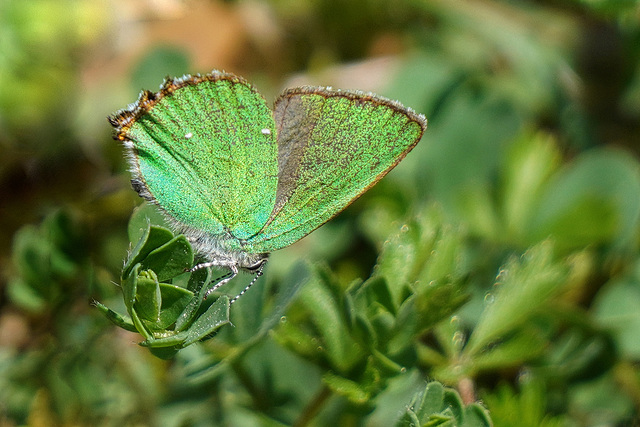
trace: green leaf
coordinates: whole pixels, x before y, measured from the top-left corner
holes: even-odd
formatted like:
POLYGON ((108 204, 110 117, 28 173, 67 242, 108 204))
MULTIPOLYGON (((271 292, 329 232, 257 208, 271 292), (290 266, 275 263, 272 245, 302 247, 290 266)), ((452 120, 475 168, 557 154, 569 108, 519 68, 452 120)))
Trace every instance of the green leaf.
POLYGON ((216 300, 213 304, 186 329, 178 333, 168 334, 162 337, 153 337, 144 341, 139 345, 152 348, 170 347, 183 348, 207 337, 214 333, 223 326, 230 323, 229 318, 229 300, 227 296, 222 296, 216 300))
POLYGON ((130 242, 138 242, 145 233, 145 230, 151 225, 153 225, 165 228, 169 228, 169 225, 162 214, 156 206, 147 202, 145 202, 134 209, 128 224, 128 234, 130 242))
POLYGON ((104 305, 97 301, 93 301, 93 305, 99 310, 112 322, 116 325, 122 328, 131 332, 137 332, 137 330, 131 319, 124 316, 110 309, 104 305))
POLYGON ((350 401, 357 404, 364 404, 369 400, 370 396, 369 392, 357 382, 345 378, 330 371, 327 371, 322 377, 323 382, 335 393, 346 398, 350 401))
POLYGON ((129 255, 122 272, 122 277, 128 277, 132 267, 137 264, 142 262, 152 251, 168 242, 174 238, 173 233, 168 229, 160 227, 152 226, 148 224, 141 237, 136 245, 129 255))
POLYGON ((137 291, 137 283, 141 268, 140 264, 135 264, 129 273, 122 281, 122 290, 125 305, 130 314, 136 299, 137 291))
POLYGON ((417 404, 417 408, 415 408, 415 412, 419 419, 425 419, 434 413, 440 412, 442 408, 445 390, 443 385, 437 382, 430 382, 421 396, 423 400, 412 404, 413 407, 417 404))
POLYGON ((452 97, 438 109, 439 121, 430 116, 430 127, 425 136, 429 143, 422 147, 424 153, 417 173, 420 179, 419 187, 432 189, 435 197, 442 205, 447 214, 465 224, 471 234, 493 238, 500 235, 501 223, 494 201, 491 196, 493 192, 492 184, 506 142, 512 140, 521 127, 522 121, 518 111, 495 96, 479 97, 476 92, 465 85, 452 97))
POLYGON ((308 359, 313 360, 318 359, 319 354, 318 349, 318 339, 301 328, 296 323, 290 322, 285 318, 280 323, 275 331, 270 334, 279 344, 297 354, 308 359))
POLYGON ((525 325, 507 338, 474 357, 471 361, 474 372, 504 369, 510 366, 518 366, 529 361, 533 360, 543 354, 548 343, 547 337, 538 329, 529 325, 525 325))
POLYGON ((192 292, 194 296, 189 302, 185 308, 176 320, 175 331, 181 331, 189 327, 197 315, 204 300, 204 296, 212 277, 212 272, 208 269, 200 269, 191 273, 188 284, 188 290, 192 292))
POLYGON ((464 417, 463 410, 463 405, 462 400, 458 392, 452 389, 446 388, 445 387, 443 399, 443 405, 447 408, 444 410, 449 410, 453 413, 455 417, 459 422, 463 421, 464 417))
POLYGON ((188 290, 178 286, 164 283, 160 283, 159 285, 162 303, 157 326, 162 329, 167 328, 175 323, 179 315, 182 313, 189 303, 194 297, 193 293, 188 290))
POLYGON ((496 391, 491 394, 484 394, 483 399, 487 405, 497 426, 509 426, 514 425, 525 427, 557 427, 566 426, 569 420, 562 417, 553 417, 546 414, 547 397, 549 394, 542 382, 534 378, 526 378, 520 385, 521 389, 519 393, 514 390, 509 386, 504 384, 499 385, 496 391))
POLYGON ((392 327, 385 336, 386 340, 384 347, 388 355, 392 356, 404 353, 406 349, 415 345, 418 333, 420 332, 419 319, 421 314, 416 310, 415 303, 415 296, 405 300, 399 309, 398 314, 394 320, 392 327))
POLYGON ((131 270, 128 276, 121 282, 124 302, 133 323, 137 331, 145 337, 145 339, 149 339, 152 337, 151 333, 143 323, 136 311, 135 304, 137 293, 137 288, 140 266, 140 264, 136 264, 131 270))
POLYGON ((562 313, 555 313, 555 317, 563 319, 561 332, 554 336, 551 345, 547 347, 546 351, 539 360, 541 364, 536 370, 539 374, 555 380, 563 379, 568 382, 575 381, 587 381, 602 375, 609 371, 615 364, 620 351, 616 347, 615 340, 608 331, 600 329, 594 325, 591 317, 581 310, 571 309, 562 306, 556 309, 562 313))
MULTIPOLYGON (((300 289, 309 281, 313 271, 306 262, 299 261, 292 266, 284 279, 277 282, 277 288, 274 283, 267 280, 260 280, 255 283, 250 294, 245 294, 234 307, 234 324, 244 331, 245 336, 238 338, 243 341, 260 339, 281 322, 287 322, 283 317, 291 304, 297 296, 300 289), (256 300, 254 304, 248 303, 252 298, 256 300)), ((266 270, 264 276, 268 277, 270 270, 266 270)))
POLYGON ((363 313, 355 313, 353 323, 350 328, 350 331, 354 339, 358 341, 360 345, 367 349, 372 350, 377 347, 378 343, 376 331, 374 329, 368 318, 363 313))
POLYGON ((169 280, 176 276, 181 274, 193 266, 194 255, 191 246, 184 235, 180 235, 175 237, 163 245, 152 250, 142 261, 142 269, 149 270, 153 270, 161 282, 169 280))
POLYGON ((594 315, 597 322, 611 332, 618 347, 626 359, 640 360, 640 311, 637 306, 640 299, 640 264, 638 264, 633 274, 607 283, 598 296, 594 304, 594 315))
POLYGON ((342 315, 342 311, 334 297, 332 289, 333 285, 329 282, 333 279, 316 270, 314 276, 310 281, 300 292, 301 301, 308 312, 315 328, 318 332, 321 344, 332 365, 340 372, 345 372, 361 359, 362 354, 351 337, 345 320, 342 315))
MULTIPOLYGON (((391 301, 382 303, 391 308, 390 312, 394 313, 402 301, 406 298, 408 286, 418 279, 418 273, 422 268, 431 251, 440 223, 428 223, 429 216, 425 215, 426 219, 416 218, 401 226, 397 232, 384 243, 376 265, 375 276, 380 276, 386 280, 387 288, 392 297, 391 301)), ((373 285, 378 284, 374 281, 373 285)))
POLYGON ((134 306, 140 318, 148 321, 152 323, 155 330, 155 323, 159 320, 160 308, 162 303, 159 283, 156 275, 150 270, 144 270, 139 275, 136 284, 136 293, 134 306))
POLYGON ((429 246, 423 250, 429 251, 426 261, 417 275, 418 282, 415 287, 418 296, 423 289, 426 290, 433 287, 433 282, 450 282, 459 281, 466 273, 468 263, 466 259, 466 250, 464 241, 465 237, 458 228, 445 224, 441 224, 435 237, 429 246))
POLYGON ((7 285, 7 295, 10 299, 12 303, 21 308, 30 312, 37 313, 46 309, 48 301, 45 296, 37 292, 31 284, 19 277, 10 280, 7 285))
POLYGON ((629 247, 633 242, 633 236, 637 233, 640 214, 640 200, 637 196, 640 192, 640 167, 637 161, 626 152, 606 148, 591 150, 582 154, 572 163, 563 168, 550 182, 535 213, 530 227, 532 239, 540 239, 552 235, 559 245, 570 248, 576 248, 595 243, 607 243, 622 247, 629 247))
POLYGON ((396 315, 397 307, 395 306, 393 296, 386 280, 383 276, 374 275, 367 280, 356 290, 355 297, 356 302, 361 300, 360 305, 363 308, 370 306, 374 303, 379 304, 391 314, 396 315))
POLYGON ((415 333, 420 333, 431 328, 444 319, 450 316, 470 298, 469 294, 463 290, 461 281, 457 280, 450 282, 445 278, 440 280, 428 282, 420 285, 420 289, 416 293, 413 303, 415 306, 415 313, 417 317, 416 329, 415 333))
POLYGON ((472 403, 465 408, 464 413, 464 420, 461 427, 491 427, 494 425, 489 415, 489 411, 481 405, 477 403, 472 403))
POLYGON ((213 333, 223 326, 230 323, 229 318, 229 300, 227 296, 221 296, 208 308, 206 312, 197 319, 190 328, 186 330, 187 334, 187 337, 184 342, 184 347, 205 338, 213 333))
POLYGON ((137 314, 135 307, 130 310, 131 319, 138 333, 139 333, 143 336, 145 340, 149 340, 153 338, 153 335, 141 318, 137 314))
POLYGON ((466 355, 473 356, 479 352, 487 345, 507 334, 522 323, 553 296, 561 290, 568 276, 568 268, 561 262, 555 261, 553 247, 550 241, 546 241, 529 249, 519 260, 513 259, 507 263, 500 273, 497 284, 494 291, 486 296, 486 304, 479 322, 474 330, 464 351, 466 355))
POLYGON ((535 216, 535 212, 540 202, 541 195, 546 189, 546 185, 550 177, 559 167, 562 159, 561 154, 552 136, 541 132, 535 133, 527 132, 522 135, 509 147, 503 168, 502 181, 502 211, 508 240, 522 241, 530 231, 529 225, 535 216))
POLYGON ((149 347, 149 352, 160 359, 167 360, 171 359, 176 356, 176 355, 181 349, 178 347, 149 347))
POLYGON ((457 391, 447 388, 437 382, 430 382, 422 393, 415 395, 397 424, 398 427, 420 426, 465 427, 491 427, 492 423, 486 410, 476 402, 465 407, 457 391))

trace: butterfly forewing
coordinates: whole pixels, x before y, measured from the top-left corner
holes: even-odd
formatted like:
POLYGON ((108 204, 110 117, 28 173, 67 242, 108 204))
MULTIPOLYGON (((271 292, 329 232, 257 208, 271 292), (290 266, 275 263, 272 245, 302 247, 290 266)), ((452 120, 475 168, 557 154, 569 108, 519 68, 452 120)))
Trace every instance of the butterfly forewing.
POLYGON ((172 217, 191 228, 212 234, 221 234, 227 231, 240 240, 249 238, 263 227, 274 207, 277 182, 277 154, 273 117, 263 98, 249 84, 234 76, 222 73, 168 82, 155 99, 139 111, 134 121, 125 131, 125 138, 133 143, 134 171, 143 182, 153 199, 172 217))
POLYGON ((394 167, 420 139, 426 126, 426 120, 396 103, 382 98, 350 92, 332 91, 319 88, 300 88, 287 91, 276 102, 274 114, 278 141, 278 163, 279 177, 275 207, 264 229, 248 243, 247 249, 253 252, 268 252, 282 248, 300 239, 333 217, 394 167))

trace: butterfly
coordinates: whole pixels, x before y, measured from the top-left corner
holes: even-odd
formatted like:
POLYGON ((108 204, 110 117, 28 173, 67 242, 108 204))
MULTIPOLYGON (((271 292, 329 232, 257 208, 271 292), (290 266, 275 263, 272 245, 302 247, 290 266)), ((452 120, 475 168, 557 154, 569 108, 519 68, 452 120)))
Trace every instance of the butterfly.
POLYGON ((326 87, 300 87, 285 90, 277 99, 272 110, 254 87, 241 77, 215 70, 207 74, 186 75, 175 79, 166 79, 157 93, 143 91, 136 102, 110 116, 108 120, 115 129, 114 138, 124 144, 132 176, 132 185, 141 197, 157 205, 177 230, 186 236, 194 248, 206 261, 195 266, 192 270, 215 266, 229 268, 230 274, 209 290, 208 294, 236 276, 241 269, 255 274, 254 279, 234 300, 248 290, 261 274, 270 252, 283 248, 299 240, 335 216, 394 168, 420 140, 427 125, 425 117, 394 101, 368 93, 338 90, 326 87))

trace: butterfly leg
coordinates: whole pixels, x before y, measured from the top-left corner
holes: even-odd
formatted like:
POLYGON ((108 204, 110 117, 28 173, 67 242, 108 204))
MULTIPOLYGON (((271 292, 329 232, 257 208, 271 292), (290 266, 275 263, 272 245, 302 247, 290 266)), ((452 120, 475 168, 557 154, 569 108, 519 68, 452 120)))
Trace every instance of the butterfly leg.
POLYGON ((220 267, 222 266, 229 267, 233 265, 232 261, 226 260, 215 260, 217 261, 212 261, 208 262, 200 263, 191 268, 186 271, 191 272, 193 272, 200 269, 211 267, 220 267))
MULTIPOLYGON (((216 284, 205 292, 204 299, 205 299, 213 292, 222 286, 226 284, 235 277, 238 273, 238 268, 237 266, 232 264, 227 266, 231 269, 231 274, 221 280, 216 284)), ((206 263, 209 264, 211 263, 206 263)))
POLYGON ((261 261, 258 267, 255 271, 255 275, 254 277, 248 285, 237 295, 232 299, 230 301, 230 305, 232 304, 240 298, 243 294, 247 292, 258 279, 259 277, 263 275, 264 264, 265 265, 266 264, 266 260, 262 260, 264 261, 261 261))

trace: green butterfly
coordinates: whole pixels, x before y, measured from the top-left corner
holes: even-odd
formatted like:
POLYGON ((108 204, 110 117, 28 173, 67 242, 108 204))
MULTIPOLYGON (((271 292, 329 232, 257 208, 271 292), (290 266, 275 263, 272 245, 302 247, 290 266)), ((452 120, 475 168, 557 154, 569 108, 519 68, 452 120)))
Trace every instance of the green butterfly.
POLYGON ((245 80, 235 75, 214 71, 209 74, 167 79, 157 93, 143 91, 137 102, 108 118, 116 130, 115 138, 124 143, 133 175, 132 184, 140 196, 158 205, 177 229, 189 239, 195 250, 207 260, 192 269, 219 266, 230 268, 231 274, 212 288, 210 292, 232 279, 241 268, 257 274, 241 296, 261 274, 269 253, 294 243, 336 215, 384 176, 417 144, 426 128, 426 118, 394 101, 370 94, 319 87, 301 87, 286 90, 280 95, 271 111, 263 97, 245 80))

